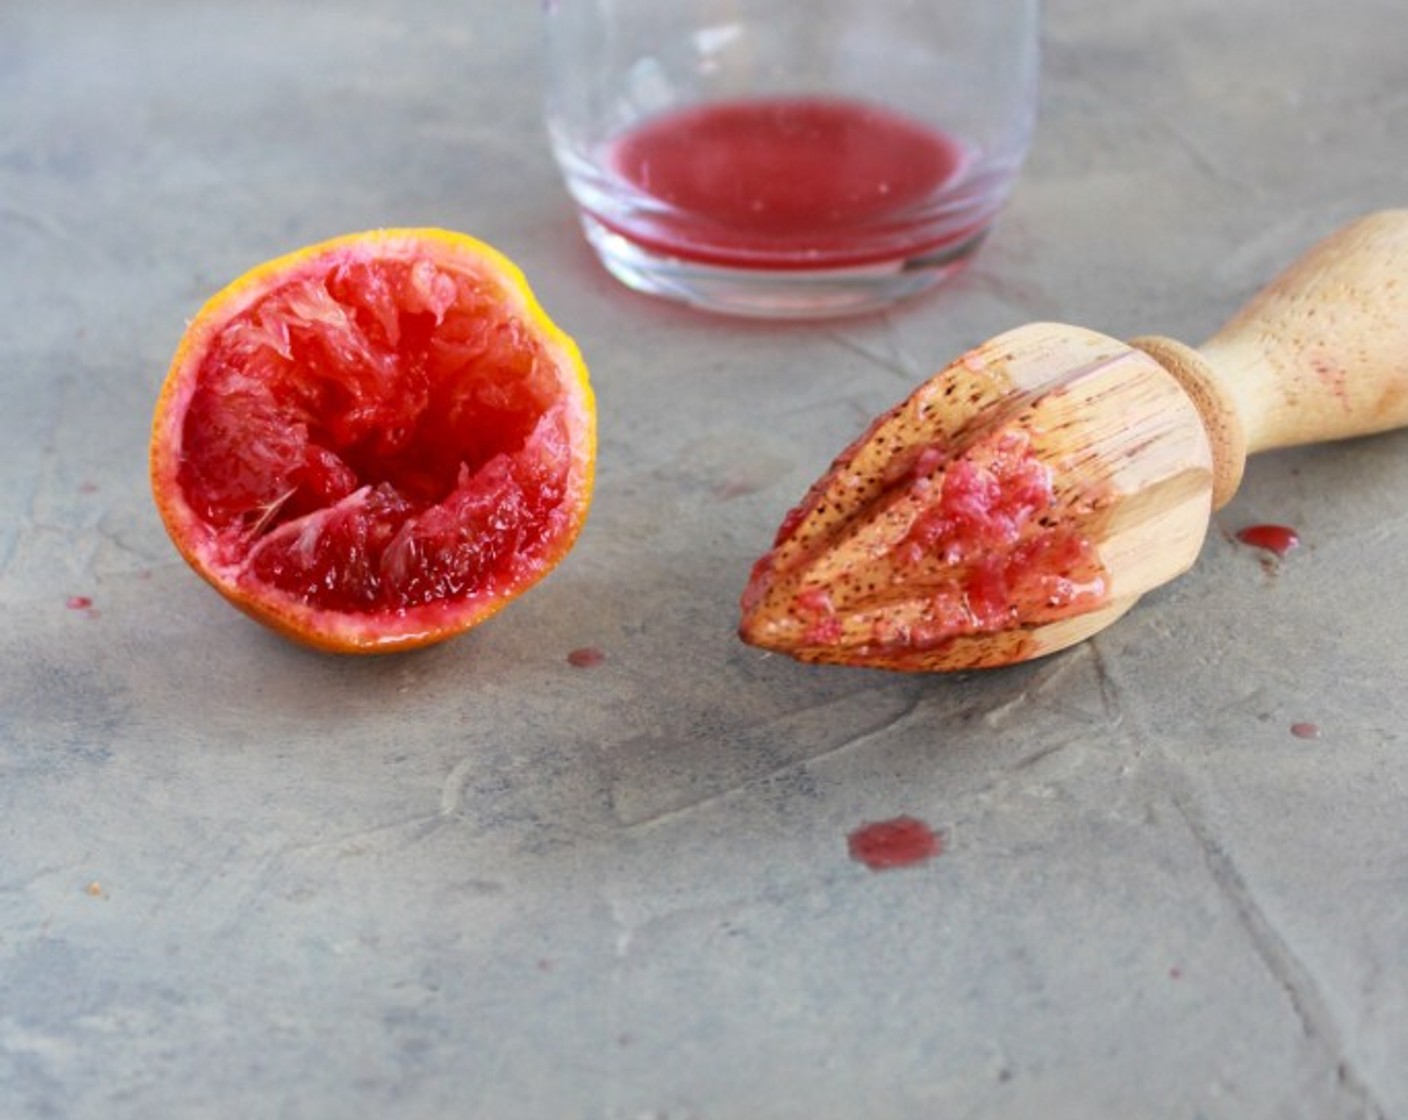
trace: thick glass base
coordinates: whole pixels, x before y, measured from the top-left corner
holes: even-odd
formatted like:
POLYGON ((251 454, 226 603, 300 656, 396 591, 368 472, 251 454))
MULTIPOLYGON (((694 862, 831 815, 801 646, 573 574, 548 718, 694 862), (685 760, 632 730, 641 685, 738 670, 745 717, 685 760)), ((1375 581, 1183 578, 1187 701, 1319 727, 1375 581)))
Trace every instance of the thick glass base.
POLYGON ((712 311, 745 317, 800 320, 839 317, 874 311, 932 288, 965 266, 987 233, 986 228, 931 250, 899 259, 856 266, 814 269, 740 269, 676 257, 641 246, 583 213, 582 223, 586 236, 607 270, 629 288, 712 311))

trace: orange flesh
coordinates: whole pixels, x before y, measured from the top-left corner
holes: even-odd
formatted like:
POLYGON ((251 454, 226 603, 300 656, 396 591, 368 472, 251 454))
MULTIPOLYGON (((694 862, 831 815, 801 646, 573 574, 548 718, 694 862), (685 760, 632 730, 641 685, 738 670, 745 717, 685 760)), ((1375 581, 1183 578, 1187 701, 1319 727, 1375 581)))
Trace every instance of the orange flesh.
POLYGON ((844 452, 829 472, 784 519, 771 552, 756 563, 742 600, 744 640, 804 659, 905 668, 925 668, 930 654, 942 656, 956 640, 1020 630, 1096 609, 1108 599, 1108 578, 1095 547, 1072 520, 1055 489, 1053 470, 1040 459, 1026 430, 1000 428, 959 450, 940 442, 912 446, 887 460, 881 492, 853 514, 837 516, 829 484, 838 474, 843 477, 874 433, 874 428, 844 452), (827 517, 821 536, 808 536, 827 517))
POLYGON ((550 358, 528 328, 503 314, 501 299, 481 280, 419 260, 348 260, 318 274, 288 280, 230 319, 208 345, 182 425, 178 486, 209 534, 204 544, 209 560, 321 610, 359 612, 397 611, 443 600, 484 597, 521 584, 542 566, 544 552, 572 518, 567 497, 572 458, 566 405, 550 358))
MULTIPOLYGON (((968 450, 944 469, 937 502, 917 517, 895 552, 900 571, 911 570, 932 580, 930 609, 924 623, 894 632, 877 624, 876 641, 926 649, 959 634, 993 632, 1026 623, 1055 620, 1104 597, 1105 573, 1089 539, 1049 515, 1056 503, 1051 470, 1035 456, 1025 433, 1001 431, 968 450)), ((915 468, 915 478, 924 482, 934 464, 925 453, 915 468)), ((944 458, 938 448, 931 450, 936 462, 944 458)))

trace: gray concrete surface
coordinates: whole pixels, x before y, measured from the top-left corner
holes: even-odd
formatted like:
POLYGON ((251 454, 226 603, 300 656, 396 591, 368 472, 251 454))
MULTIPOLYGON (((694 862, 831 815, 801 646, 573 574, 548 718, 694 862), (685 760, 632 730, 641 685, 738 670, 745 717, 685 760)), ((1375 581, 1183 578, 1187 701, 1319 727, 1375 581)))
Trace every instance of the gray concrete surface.
POLYGON ((1092 643, 1005 672, 929 678, 804 667, 742 647, 732 636, 738 591, 783 513, 869 417, 973 342, 1035 318, 1198 341, 1298 250, 1359 212, 1408 203, 1408 13, 1399 0, 1050 4, 1041 130, 1017 197, 975 266, 945 291, 882 316, 809 327, 731 323, 652 302, 606 280, 578 237, 539 125, 534 4, 51 0, 0 8, 0 1109, 4 1117, 466 1117, 708 1120, 785 1117, 1407 1117, 1408 1104, 1408 434, 1255 459, 1238 498, 1217 516, 1198 566, 1092 643), (552 579, 470 637, 414 656, 346 662, 294 649, 230 610, 174 556, 146 492, 149 409, 184 321, 210 292, 258 261, 320 237, 370 226, 425 223, 467 229, 509 252, 590 359, 602 407, 599 495, 581 544, 552 579), (945 852, 925 865, 876 875, 846 856, 850 830, 906 812, 944 832, 945 852), (1232 538, 1253 520, 1293 524, 1305 546, 1274 564, 1232 538), (595 669, 566 663, 584 645, 608 654, 595 669))

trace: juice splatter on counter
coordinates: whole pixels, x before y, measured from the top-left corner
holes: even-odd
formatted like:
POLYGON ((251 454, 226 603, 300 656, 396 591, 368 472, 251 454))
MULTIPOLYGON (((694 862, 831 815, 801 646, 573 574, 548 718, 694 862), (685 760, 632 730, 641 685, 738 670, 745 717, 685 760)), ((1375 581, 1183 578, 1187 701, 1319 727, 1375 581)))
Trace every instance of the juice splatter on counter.
POLYGON ((851 858, 876 871, 906 867, 925 862, 942 852, 942 839, 924 821, 908 816, 900 816, 887 820, 865 824, 848 835, 848 850, 851 858))
POLYGON ((1302 543, 1296 530, 1288 526, 1276 524, 1254 524, 1239 530, 1235 535, 1240 542, 1273 554, 1281 559, 1302 543))

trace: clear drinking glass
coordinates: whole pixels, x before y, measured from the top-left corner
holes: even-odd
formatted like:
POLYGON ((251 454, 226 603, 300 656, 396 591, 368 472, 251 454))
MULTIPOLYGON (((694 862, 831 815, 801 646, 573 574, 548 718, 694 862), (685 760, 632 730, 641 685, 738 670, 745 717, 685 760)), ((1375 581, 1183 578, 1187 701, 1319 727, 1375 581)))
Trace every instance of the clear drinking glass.
POLYGON ((1004 203, 1028 149, 1035 113, 1039 61, 1038 0, 543 0, 546 31, 546 112, 551 141, 588 239, 609 271, 630 287, 726 312, 783 318, 835 315, 878 307, 936 284, 971 257, 1004 203))

